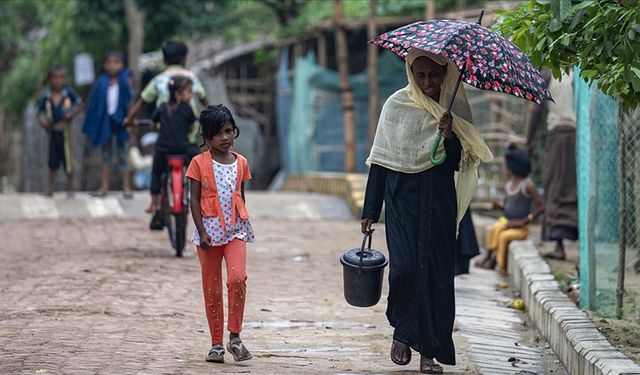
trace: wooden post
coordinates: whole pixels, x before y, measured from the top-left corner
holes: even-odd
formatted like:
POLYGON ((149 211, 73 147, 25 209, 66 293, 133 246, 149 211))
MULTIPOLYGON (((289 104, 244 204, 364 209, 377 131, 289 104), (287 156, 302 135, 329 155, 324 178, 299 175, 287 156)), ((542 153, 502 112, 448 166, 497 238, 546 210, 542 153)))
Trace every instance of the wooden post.
POLYGON ((626 182, 625 176, 626 172, 625 166, 626 156, 626 140, 624 122, 623 110, 619 109, 618 117, 619 145, 619 163, 618 167, 619 195, 619 252, 616 297, 616 315, 617 319, 622 319, 623 315, 624 289, 626 258, 627 222, 626 182))
POLYGON ((317 50, 318 62, 319 66, 326 67, 327 67, 327 43, 326 38, 324 32, 320 31, 318 35, 317 42, 317 50))
POLYGON ((139 57, 142 53, 144 40, 144 24, 145 14, 138 6, 134 0, 123 0, 128 34, 128 43, 127 47, 128 65, 132 73, 132 80, 134 92, 140 92, 141 74, 138 64, 139 57))
POLYGON ((342 24, 342 17, 341 0, 334 0, 334 25, 337 55, 337 63, 340 76, 340 86, 342 99, 343 115, 345 155, 345 173, 353 173, 355 170, 355 115, 354 110, 355 104, 353 91, 349 79, 349 57, 346 32, 342 24))
MULTIPOLYGON (((372 144, 374 139, 377 127, 379 113, 378 112, 379 105, 378 82, 377 62, 378 58, 378 46, 369 43, 368 48, 367 59, 369 78, 369 131, 370 143, 372 144)), ((369 0, 369 17, 367 26, 368 38, 370 40, 376 37, 377 32, 376 17, 377 0, 369 0)))
POLYGON ((435 1, 433 0, 426 0, 425 13, 425 20, 430 20, 435 18, 435 1))

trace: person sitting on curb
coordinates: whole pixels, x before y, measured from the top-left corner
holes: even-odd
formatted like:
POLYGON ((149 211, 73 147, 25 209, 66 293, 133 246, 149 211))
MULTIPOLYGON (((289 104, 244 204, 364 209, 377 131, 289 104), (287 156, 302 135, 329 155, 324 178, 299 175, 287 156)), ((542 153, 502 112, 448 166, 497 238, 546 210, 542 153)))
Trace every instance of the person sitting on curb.
POLYGON ((506 273, 508 248, 511 241, 527 239, 529 232, 529 223, 539 216, 544 210, 544 202, 534 183, 528 176, 531 171, 531 162, 526 152, 512 145, 508 149, 505 159, 505 172, 508 180, 505 186, 505 197, 503 203, 493 201, 493 207, 502 210, 503 214, 490 230, 486 238, 486 252, 484 258, 477 261, 474 265, 488 269, 494 269, 497 263, 500 273, 506 273), (537 208, 531 213, 532 201, 537 208))

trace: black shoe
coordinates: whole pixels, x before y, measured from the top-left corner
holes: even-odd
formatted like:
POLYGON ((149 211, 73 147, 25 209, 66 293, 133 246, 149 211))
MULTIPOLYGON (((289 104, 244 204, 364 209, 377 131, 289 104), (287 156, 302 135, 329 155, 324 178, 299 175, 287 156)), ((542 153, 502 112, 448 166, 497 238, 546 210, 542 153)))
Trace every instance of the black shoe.
POLYGON ((157 211, 153 216, 151 221, 149 225, 149 229, 158 231, 159 230, 163 230, 163 229, 165 225, 164 218, 161 211, 157 211))

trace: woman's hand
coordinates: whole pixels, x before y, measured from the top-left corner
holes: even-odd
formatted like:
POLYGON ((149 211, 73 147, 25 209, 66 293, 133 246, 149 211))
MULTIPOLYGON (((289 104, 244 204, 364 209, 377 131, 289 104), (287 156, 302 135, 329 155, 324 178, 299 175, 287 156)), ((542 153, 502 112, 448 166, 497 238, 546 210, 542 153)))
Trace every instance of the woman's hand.
POLYGON ((522 219, 515 219, 509 220, 509 222, 507 224, 507 228, 516 228, 526 226, 524 225, 528 224, 528 219, 526 218, 522 219))
POLYGON ((361 230, 363 234, 370 234, 374 232, 375 230, 376 229, 372 229, 372 224, 373 226, 374 221, 373 219, 365 218, 361 220, 361 230))
POLYGON ((452 135, 453 135, 452 130, 452 123, 453 119, 451 113, 447 111, 442 116, 440 120, 438 125, 438 129, 443 135, 446 139, 451 139, 452 135))
POLYGON ((212 242, 211 238, 207 232, 200 234, 200 248, 204 250, 206 250, 211 247, 211 242, 212 242))

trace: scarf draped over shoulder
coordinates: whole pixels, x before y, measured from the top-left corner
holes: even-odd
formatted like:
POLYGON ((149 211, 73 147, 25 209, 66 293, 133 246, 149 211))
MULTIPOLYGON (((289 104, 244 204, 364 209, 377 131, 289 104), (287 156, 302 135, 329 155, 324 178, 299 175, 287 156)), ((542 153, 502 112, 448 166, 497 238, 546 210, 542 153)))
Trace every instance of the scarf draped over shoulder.
MULTIPOLYGON (((418 173, 433 167, 430 158, 431 149, 438 130, 438 123, 445 111, 459 75, 458 69, 454 63, 440 56, 421 50, 412 48, 406 58, 405 66, 409 84, 391 95, 384 104, 381 112, 375 137, 367 165, 376 164, 395 171, 405 173, 418 173), (420 56, 428 57, 440 65, 447 65, 447 69, 441 89, 439 103, 422 93, 411 72, 411 64, 420 56)), ((472 123, 471 110, 462 85, 460 85, 451 111, 453 119, 452 130, 461 142, 462 148, 461 162, 455 179, 458 210, 457 217, 459 223, 467 209, 477 186, 477 169, 480 162, 490 162, 493 158, 492 153, 472 123)), ((437 153, 438 157, 444 150, 444 142, 440 142, 437 153)))

